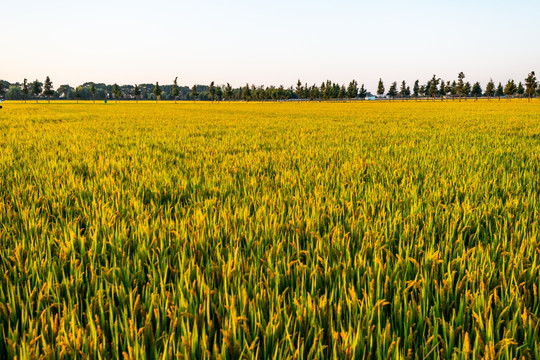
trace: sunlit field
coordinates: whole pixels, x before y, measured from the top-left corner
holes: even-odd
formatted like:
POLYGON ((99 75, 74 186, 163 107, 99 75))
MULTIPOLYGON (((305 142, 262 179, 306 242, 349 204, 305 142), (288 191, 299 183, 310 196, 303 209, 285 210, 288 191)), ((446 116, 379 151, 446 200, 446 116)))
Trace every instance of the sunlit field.
POLYGON ((116 103, 36 103, 4 102, 0 117, 0 358, 49 358, 250 359, 393 358, 540 358, 540 100, 469 101, 320 103, 116 103))

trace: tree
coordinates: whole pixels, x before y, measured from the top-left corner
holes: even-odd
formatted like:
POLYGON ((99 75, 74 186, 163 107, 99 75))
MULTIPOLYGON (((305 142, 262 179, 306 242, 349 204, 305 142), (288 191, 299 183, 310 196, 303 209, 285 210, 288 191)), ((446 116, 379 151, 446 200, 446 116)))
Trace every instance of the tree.
POLYGON ((209 89, 209 95, 212 102, 213 103, 215 95, 215 89, 214 82, 213 80, 210 84, 209 89))
POLYGON ((447 86, 447 89, 451 96, 453 101, 455 101, 455 98, 457 94, 457 86, 456 81, 452 81, 452 83, 447 86))
POLYGON ((421 85, 419 89, 419 93, 421 96, 425 96, 424 95, 426 92, 426 87, 425 85, 421 85))
POLYGON ((95 103, 95 96, 96 90, 95 85, 96 84, 92 83, 90 89, 90 91, 92 95, 93 103, 95 103))
POLYGON ((321 92, 319 88, 315 84, 311 87, 310 92, 310 100, 320 99, 320 94, 321 92))
POLYGON ((24 99, 25 104, 28 96, 29 91, 28 86, 27 79, 24 79, 23 86, 21 90, 22 95, 24 99))
POLYGON ((416 99, 417 101, 418 99, 420 87, 419 84, 419 80, 416 80, 413 87, 413 94, 416 99))
POLYGON ((356 80, 352 80, 349 85, 347 89, 347 97, 350 99, 356 98, 358 95, 358 84, 356 80))
POLYGON ((430 95, 431 80, 429 80, 426 84, 424 88, 424 92, 422 92, 422 95, 426 97, 429 97, 430 95))
POLYGON ((23 98, 23 97, 21 94, 22 91, 20 87, 16 85, 10 85, 5 95, 5 99, 8 100, 19 100, 23 98))
POLYGON ((515 80, 509 79, 504 89, 504 93, 510 101, 517 91, 517 87, 514 81, 515 80))
POLYGON ((446 96, 447 92, 447 88, 446 88, 444 80, 441 80, 438 94, 440 95, 441 99, 441 101, 443 101, 445 96, 446 96))
POLYGON ((250 89, 249 84, 246 83, 246 87, 242 89, 242 95, 241 95, 243 99, 248 103, 251 97, 251 93, 250 89))
POLYGON ((486 92, 485 90, 486 96, 487 96, 489 101, 491 100, 491 96, 492 98, 495 94, 495 85, 492 79, 490 79, 490 80, 486 86, 486 92))
POLYGON ((160 87, 158 82, 156 82, 156 84, 153 90, 153 95, 154 95, 156 99, 156 103, 158 103, 159 100, 162 93, 162 91, 160 87))
POLYGON ((343 101, 345 97, 347 92, 343 84, 340 88, 340 89, 338 93, 338 98, 342 101, 343 101))
POLYGON ((528 74, 528 76, 525 80, 526 92, 528 95, 528 101, 530 102, 533 95, 534 95, 536 86, 537 86, 537 81, 534 70, 528 74))
POLYGON ((471 95, 474 96, 476 102, 478 99, 478 97, 482 95, 482 90, 481 86, 479 82, 475 82, 473 86, 472 85, 471 95))
POLYGON ((199 93, 197 91, 197 86, 195 85, 193 85, 191 89, 191 96, 194 102, 194 104, 196 100, 199 95, 199 93))
POLYGON ((296 92, 298 100, 300 100, 304 98, 304 92, 302 84, 302 82, 298 79, 296 87, 296 92))
POLYGON ((70 92, 74 89, 69 86, 70 85, 65 84, 64 85, 60 85, 57 90, 57 94, 59 95, 59 98, 68 99, 70 92))
POLYGON ((117 99, 122 98, 122 91, 121 87, 117 87, 117 90, 115 95, 117 99))
POLYGON ((380 98, 381 97, 384 95, 385 90, 383 82, 381 78, 379 80, 377 94, 380 98))
POLYGON ((225 88, 224 95, 225 99, 227 99, 230 103, 231 98, 233 94, 231 85, 228 82, 225 88))
POLYGON ((32 87, 32 94, 35 96, 37 104, 39 96, 42 92, 42 83, 37 80, 37 79, 33 82, 32 87))
POLYGON ((401 84, 400 91, 399 93, 402 99, 403 102, 406 95, 407 89, 407 88, 405 80, 403 80, 401 84))
POLYGON ((0 80, 0 99, 5 96, 5 89, 4 85, 0 80))
POLYGON ((523 86, 521 82, 519 82, 517 89, 517 93, 520 99, 522 98, 525 92, 525 88, 523 86))
POLYGON ((397 82, 393 82, 390 87, 388 92, 387 95, 389 98, 394 99, 397 95, 397 82))
POLYGON ((364 100, 367 95, 367 91, 364 86, 364 84, 362 84, 360 89, 359 92, 358 96, 364 100))
POLYGON ((324 81, 321 86, 321 90, 322 94, 324 100, 328 100, 330 97, 332 85, 330 81, 328 79, 325 85, 324 81))
POLYGON ((133 92, 133 94, 136 100, 136 103, 138 103, 138 99, 141 94, 141 92, 138 85, 136 84, 135 84, 133 92))
POLYGON ((51 80, 50 79, 48 75, 44 83, 44 89, 43 93, 48 99, 48 103, 50 103, 50 97, 54 95, 53 85, 51 80))
POLYGON ((459 98, 459 101, 461 101, 461 98, 464 96, 465 90, 464 80, 465 76, 463 72, 460 72, 458 75, 458 81, 456 87, 456 92, 459 98))
POLYGON ((223 95, 223 91, 221 86, 217 86, 216 89, 216 97, 218 102, 222 100, 223 95))
POLYGON ((177 82, 178 77, 176 77, 173 82, 171 94, 174 98, 175 102, 175 105, 177 102, 177 98, 179 95, 179 90, 177 82))
POLYGON ((78 86, 75 91, 75 97, 78 105, 79 101, 79 99, 80 99, 82 95, 81 93, 82 87, 80 86, 78 86))
POLYGON ((470 82, 466 82, 464 86, 463 93, 464 91, 465 100, 467 100, 467 98, 470 94, 471 90, 471 86, 470 82))
MULTIPOLYGON (((283 86, 284 85, 280 85, 278 89, 277 90, 277 97, 279 100, 283 100, 285 96, 285 90, 283 86)), ((253 91, 252 92, 253 94, 253 91)))
POLYGON ((496 92, 497 93, 495 94, 498 98, 500 102, 501 95, 502 97, 504 94, 504 92, 502 84, 499 82, 496 92))
POLYGON ((117 102, 118 86, 116 83, 114 84, 113 85, 112 90, 112 94, 115 99, 115 102, 117 102))
POLYGON ((434 74, 430 82, 429 83, 430 86, 428 91, 428 95, 434 100, 435 100, 435 98, 438 93, 438 89, 437 87, 440 80, 436 78, 436 74, 435 76, 434 74))

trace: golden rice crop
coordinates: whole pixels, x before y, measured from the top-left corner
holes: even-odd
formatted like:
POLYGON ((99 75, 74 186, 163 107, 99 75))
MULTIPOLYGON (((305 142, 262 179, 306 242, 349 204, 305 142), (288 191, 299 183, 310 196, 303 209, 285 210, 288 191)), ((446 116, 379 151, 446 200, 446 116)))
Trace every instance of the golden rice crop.
POLYGON ((0 115, 0 357, 193 359, 198 358, 356 358, 540 358, 540 301, 538 296, 540 260, 540 101, 412 102, 313 103, 153 104, 31 104, 5 103, 0 115))

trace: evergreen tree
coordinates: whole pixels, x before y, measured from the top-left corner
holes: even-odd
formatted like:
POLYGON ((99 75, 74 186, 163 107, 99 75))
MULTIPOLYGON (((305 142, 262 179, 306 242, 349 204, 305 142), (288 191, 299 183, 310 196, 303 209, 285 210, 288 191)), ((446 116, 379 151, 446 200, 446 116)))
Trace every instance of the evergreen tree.
MULTIPOLYGON (((285 90, 283 86, 284 85, 280 85, 278 89, 277 90, 277 97, 279 100, 283 100, 285 96, 285 90)), ((253 91, 252 92, 253 94, 253 91)))
POLYGON ((251 97, 251 91, 249 86, 250 85, 246 83, 246 87, 242 89, 242 100, 243 98, 246 102, 250 102, 249 101, 251 97))
POLYGON ((156 103, 158 103, 158 99, 159 100, 162 93, 162 91, 160 87, 158 82, 156 82, 156 84, 153 90, 153 95, 154 95, 156 99, 156 103))
POLYGON ((521 82, 519 82, 517 89, 517 93, 520 99, 522 98, 525 92, 525 88, 523 86, 521 82))
POLYGON ((330 97, 333 98, 337 98, 339 97, 340 85, 333 83, 331 87, 329 88, 331 89, 330 93, 330 97))
POLYGON ((419 95, 424 96, 424 95, 426 91, 426 87, 425 85, 421 85, 419 88, 419 95))
POLYGON ((322 82, 320 88, 319 97, 322 93, 323 99, 325 98, 326 88, 325 84, 326 83, 322 82))
POLYGON ((465 87, 464 80, 465 76, 463 72, 460 72, 458 75, 458 81, 456 87, 456 94, 458 95, 459 99, 460 102, 461 100, 461 99, 464 95, 465 91, 465 87))
POLYGON ((534 95, 536 86, 537 86, 537 81, 534 70, 530 73, 529 73, 527 78, 525 79, 526 91, 528 95, 528 101, 530 102, 533 95, 534 95))
POLYGON ((424 91, 422 93, 423 96, 428 97, 430 96, 431 80, 429 80, 426 84, 424 88, 424 91))
POLYGON ((488 98, 488 100, 491 100, 491 96, 492 98, 495 94, 495 85, 492 79, 490 79, 490 80, 486 86, 486 92, 485 90, 486 95, 488 98))
POLYGON ((385 90, 384 85, 381 78, 379 80, 377 94, 380 98, 381 97, 384 95, 385 90))
POLYGON ((21 91, 21 92, 23 96, 25 104, 29 93, 28 82, 27 84, 27 80, 25 77, 21 91))
POLYGON ((197 86, 195 85, 193 85, 191 89, 191 96, 194 102, 194 104, 196 100, 199 95, 199 93, 197 91, 197 86))
POLYGON ((228 82, 225 88, 224 96, 226 100, 230 101, 233 94, 231 85, 228 82))
POLYGON ((479 82, 475 82, 473 86, 472 85, 471 95, 474 96, 476 102, 478 99, 478 97, 482 95, 482 90, 481 86, 479 82))
POLYGON ((390 87, 388 92, 387 95, 389 98, 394 99, 397 95, 397 82, 393 82, 390 87))
POLYGON ((471 86, 470 82, 466 82, 464 86, 463 93, 464 91, 465 100, 467 100, 467 97, 470 95, 471 91, 471 86))
POLYGON ((443 102, 445 95, 446 97, 447 91, 444 80, 441 79, 440 82, 439 92, 438 93, 441 98, 441 102, 442 100, 443 102))
POLYGON ((95 103, 95 96, 96 90, 95 85, 96 84, 92 83, 90 89, 90 91, 92 95, 93 103, 95 103))
POLYGON ((300 80, 299 78, 296 87, 296 94, 298 99, 300 100, 304 98, 304 91, 300 80))
POLYGON ((43 93, 48 99, 48 103, 50 103, 50 97, 54 95, 53 83, 52 82, 49 77, 48 75, 44 83, 44 89, 43 93))
POLYGON ((452 97, 453 102, 454 101, 456 96, 457 96, 457 86, 456 81, 453 81, 449 87, 449 92, 452 97))
POLYGON ((367 95, 367 91, 364 86, 364 84, 362 84, 360 89, 359 92, 359 96, 361 99, 365 99, 367 95))
POLYGON ((501 95, 502 97, 504 94, 504 92, 502 84, 499 82, 496 92, 497 93, 495 94, 498 98, 500 102, 501 95))
POLYGON ((409 86, 407 86, 405 94, 406 97, 409 98, 411 94, 411 90, 409 86))
POLYGON ((175 101, 175 105, 177 103, 177 99, 179 95, 179 90, 177 81, 178 77, 176 77, 173 82, 171 94, 173 97, 175 101))
POLYGON ((212 81, 209 86, 209 96, 212 102, 213 103, 215 96, 215 90, 214 81, 212 81))
POLYGON ((321 85, 321 89, 322 95, 324 100, 328 100, 330 98, 331 88, 331 83, 328 79, 326 85, 323 83, 322 87, 321 85))
POLYGON ((433 75, 433 76, 430 82, 429 81, 430 86, 428 91, 428 95, 434 100, 438 93, 438 89, 437 87, 440 80, 436 78, 436 75, 433 75))
POLYGON ((407 88, 405 80, 403 80, 401 84, 400 91, 399 93, 402 99, 403 102, 406 96, 407 88))
POLYGON ((352 80, 349 85, 347 89, 347 96, 349 99, 353 99, 357 97, 358 95, 358 84, 356 80, 352 80))
POLYGON ((413 94, 416 99, 417 100, 418 100, 420 87, 419 82, 419 80, 416 80, 413 87, 413 94))
POLYGON ((216 89, 216 97, 218 102, 222 100, 223 95, 223 91, 221 86, 217 86, 216 89))
POLYGON ((139 96, 141 95, 141 92, 138 85, 136 84, 135 84, 133 92, 133 94, 136 100, 136 103, 138 103, 139 96))
POLYGON ((256 88, 254 92, 253 93, 253 98, 257 100, 261 100, 261 102, 264 102, 265 96, 265 92, 264 87, 262 84, 260 87, 256 88))
POLYGON ((507 99, 511 101, 511 98, 515 95, 517 91, 517 87, 514 81, 515 80, 509 79, 504 89, 504 93, 507 97, 507 99))
POLYGON ((343 101, 345 97, 347 92, 343 84, 340 88, 340 89, 338 93, 338 98, 342 101, 343 101))

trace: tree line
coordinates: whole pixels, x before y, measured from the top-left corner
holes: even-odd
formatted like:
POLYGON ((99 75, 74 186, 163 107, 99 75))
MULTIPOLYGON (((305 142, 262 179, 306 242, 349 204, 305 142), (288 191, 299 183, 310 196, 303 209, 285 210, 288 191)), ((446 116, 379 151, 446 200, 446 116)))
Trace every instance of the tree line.
POLYGON ((446 82, 435 75, 425 84, 421 85, 418 80, 415 81, 412 91, 404 80, 399 88, 397 82, 393 82, 385 95, 385 87, 382 79, 379 79, 377 94, 380 97, 386 96, 387 98, 394 99, 399 98, 404 99, 413 97, 417 99, 421 97, 433 99, 437 98, 442 99, 449 98, 463 100, 461 99, 473 98, 476 100, 480 97, 486 97, 489 99, 496 97, 500 100, 503 96, 507 99, 511 99, 515 97, 522 98, 526 95, 530 99, 535 96, 540 96, 540 83, 538 83, 534 70, 528 74, 523 83, 519 81, 518 85, 513 79, 509 79, 504 86, 500 81, 497 86, 491 78, 484 89, 478 81, 473 84, 465 80, 465 75, 462 71, 458 75, 457 80, 446 82))
POLYGON ((154 100, 231 101, 235 100, 252 101, 260 101, 307 100, 311 101, 332 100, 350 100, 372 98, 395 100, 395 99, 439 99, 466 100, 473 97, 476 101, 479 97, 506 99, 526 96, 529 100, 535 96, 540 96, 540 85, 533 70, 522 82, 517 83, 511 78, 503 85, 500 81, 497 85, 492 79, 483 88, 479 82, 470 83, 463 72, 459 73, 456 80, 445 81, 435 75, 422 85, 417 79, 411 87, 404 80, 399 84, 395 81, 391 83, 387 91, 383 80, 379 79, 376 96, 367 90, 363 84, 359 86, 357 80, 352 80, 348 85, 335 83, 329 80, 318 85, 309 85, 298 80, 296 87, 272 86, 258 86, 246 84, 244 87, 234 88, 228 83, 218 85, 212 82, 208 85, 178 86, 178 76, 170 85, 148 84, 124 85, 87 82, 75 87, 65 84, 55 89, 48 75, 43 83, 38 80, 29 83, 25 78, 22 83, 10 83, 0 79, 0 98, 23 101, 44 99, 51 100, 114 100, 154 100))

